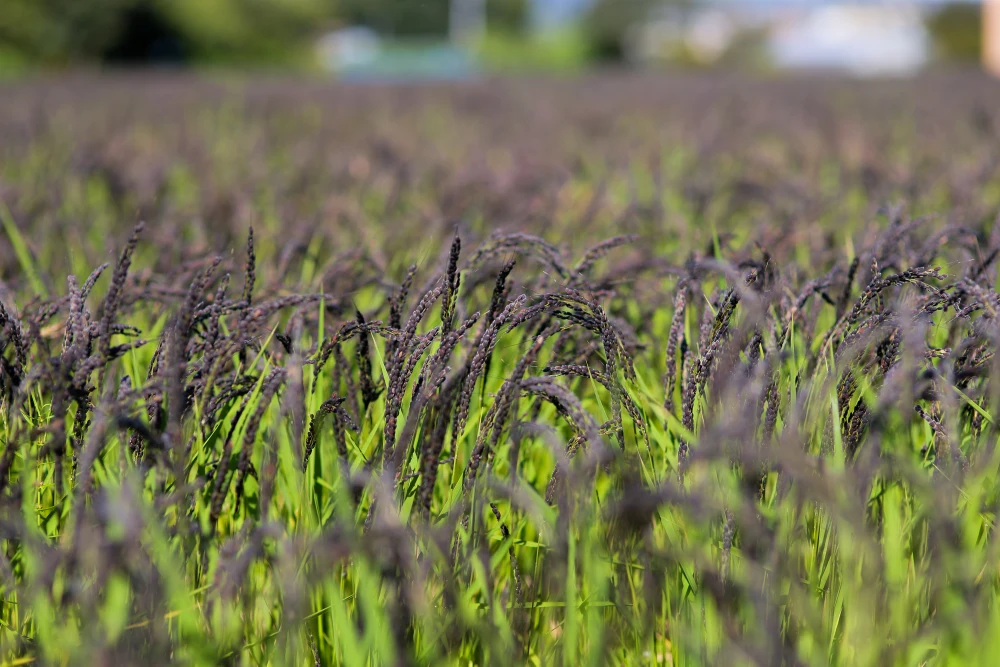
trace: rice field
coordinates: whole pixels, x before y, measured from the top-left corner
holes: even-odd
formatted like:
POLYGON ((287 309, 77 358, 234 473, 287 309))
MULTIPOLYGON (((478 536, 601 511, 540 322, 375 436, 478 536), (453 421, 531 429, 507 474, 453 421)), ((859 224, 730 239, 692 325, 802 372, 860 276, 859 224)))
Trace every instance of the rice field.
POLYGON ((2 85, 0 139, 0 665, 954 665, 993 665, 1000 648, 1000 541, 997 534, 1000 396, 1000 84, 969 72, 937 72, 910 81, 748 80, 716 75, 637 75, 388 86, 162 73, 58 76, 2 85))

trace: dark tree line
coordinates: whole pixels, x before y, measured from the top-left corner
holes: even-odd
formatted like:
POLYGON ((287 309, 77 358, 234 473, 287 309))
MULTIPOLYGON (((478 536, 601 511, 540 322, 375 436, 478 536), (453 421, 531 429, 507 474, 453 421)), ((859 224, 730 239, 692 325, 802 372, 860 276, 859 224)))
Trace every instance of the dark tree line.
MULTIPOLYGON (((13 51, 30 60, 47 62, 102 61, 180 61, 190 59, 244 57, 265 59, 279 57, 283 52, 307 44, 308 40, 334 25, 364 24, 383 34, 398 37, 442 38, 448 34, 450 0, 205 0, 3 0, 0 4, 0 50, 13 51)), ((488 0, 486 6, 489 29, 507 32, 522 32, 529 21, 529 0, 488 0)))

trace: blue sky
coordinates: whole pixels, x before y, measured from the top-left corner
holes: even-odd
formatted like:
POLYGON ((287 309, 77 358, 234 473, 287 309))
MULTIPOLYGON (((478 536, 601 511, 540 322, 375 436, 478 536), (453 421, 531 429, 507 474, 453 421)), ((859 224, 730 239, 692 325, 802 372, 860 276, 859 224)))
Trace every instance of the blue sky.
POLYGON ((541 24, 546 25, 557 24, 570 18, 590 4, 591 0, 534 0, 536 16, 541 24))

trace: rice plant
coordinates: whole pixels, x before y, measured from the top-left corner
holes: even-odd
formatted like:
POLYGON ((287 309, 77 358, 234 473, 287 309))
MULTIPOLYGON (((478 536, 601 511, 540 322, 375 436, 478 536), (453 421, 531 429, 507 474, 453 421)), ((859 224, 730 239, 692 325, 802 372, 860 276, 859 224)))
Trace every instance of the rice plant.
POLYGON ((196 80, 183 75, 83 77, 6 86, 0 121, 0 651, 5 664, 419 665, 456 664, 865 665, 992 664, 1000 631, 1000 546, 994 526, 1000 494, 997 258, 1000 253, 1000 147, 996 126, 1000 87, 975 76, 957 74, 896 83, 760 82, 642 77, 357 89, 305 82, 196 80))

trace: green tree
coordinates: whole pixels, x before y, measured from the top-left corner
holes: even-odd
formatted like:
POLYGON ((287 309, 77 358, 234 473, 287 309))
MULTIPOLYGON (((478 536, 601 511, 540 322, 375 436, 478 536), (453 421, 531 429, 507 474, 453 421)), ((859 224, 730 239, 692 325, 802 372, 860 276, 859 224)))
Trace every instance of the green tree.
POLYGON ((137 0, 3 0, 0 4, 0 43, 16 50, 29 58, 53 61, 91 58, 102 52, 117 36, 121 28, 124 13, 135 4, 137 0))
POLYGON ((341 0, 338 15, 348 23, 365 25, 382 34, 403 37, 443 37, 448 34, 450 1, 445 0, 341 0))
POLYGON ((690 0, 598 0, 585 15, 582 24, 583 32, 587 41, 590 57, 597 60, 610 61, 622 60, 626 53, 626 42, 629 30, 634 26, 648 19, 653 12, 661 8, 670 7, 682 8, 691 5, 690 0))
POLYGON ((486 8, 487 16, 487 25, 489 30, 514 35, 520 35, 526 32, 529 21, 529 4, 527 0, 487 0, 486 8))
POLYGON ((982 34, 981 9, 978 5, 964 4, 952 4, 944 7, 931 14, 927 19, 926 24, 934 45, 938 57, 944 60, 971 62, 978 61, 982 50, 982 34))
POLYGON ((257 58, 272 60, 304 43, 324 17, 330 16, 330 0, 0 0, 0 44, 14 49, 30 59, 57 62, 98 60, 111 51, 130 28, 130 20, 139 14, 156 19, 164 28, 176 34, 194 57, 257 58))
POLYGON ((307 43, 317 30, 317 26, 330 14, 326 0, 147 0, 184 36, 194 58, 274 61, 283 59, 288 53, 307 43))

